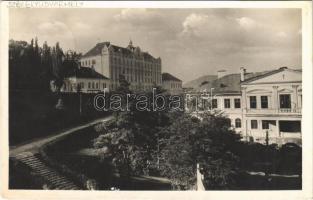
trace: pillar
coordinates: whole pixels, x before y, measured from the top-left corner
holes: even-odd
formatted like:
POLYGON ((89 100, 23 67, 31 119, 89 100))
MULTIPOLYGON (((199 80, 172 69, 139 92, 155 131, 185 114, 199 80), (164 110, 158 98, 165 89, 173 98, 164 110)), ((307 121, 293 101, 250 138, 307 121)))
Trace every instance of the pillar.
POLYGON ((242 103, 242 106, 241 104, 243 111, 246 111, 247 107, 246 99, 247 101, 246 94, 246 87, 241 87, 242 95, 242 99, 241 97, 242 101, 241 99, 242 103))
POLYGON ((277 112, 279 110, 279 106, 278 91, 278 86, 273 86, 273 93, 272 104, 273 110, 274 108, 277 112))
POLYGON ((298 103, 298 90, 297 92, 298 85, 292 85, 293 92, 292 95, 291 99, 292 105, 291 104, 292 111, 296 112, 296 108, 297 110, 299 106, 298 103))
POLYGON ((241 87, 241 94, 242 92, 241 98, 241 102, 242 118, 242 136, 246 137, 247 142, 249 138, 248 135, 248 127, 246 115, 246 111, 247 107, 246 102, 246 87, 241 87))

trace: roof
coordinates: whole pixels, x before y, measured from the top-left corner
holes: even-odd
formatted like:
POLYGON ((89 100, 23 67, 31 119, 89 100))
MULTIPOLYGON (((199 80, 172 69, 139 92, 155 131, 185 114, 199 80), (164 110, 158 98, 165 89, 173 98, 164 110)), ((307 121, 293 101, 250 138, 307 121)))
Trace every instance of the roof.
POLYGON ((240 83, 245 83, 250 82, 255 80, 260 79, 264 77, 269 76, 273 74, 279 73, 279 72, 287 70, 292 71, 298 72, 302 73, 302 69, 295 69, 297 70, 290 69, 286 67, 281 67, 281 68, 274 70, 261 72, 251 73, 245 74, 245 80, 240 83))
POLYGON ((245 73, 245 81, 240 82, 240 73, 233 74, 229 74, 217 79, 210 81, 204 81, 199 87, 199 88, 192 90, 195 92, 200 92, 204 90, 208 92, 214 87, 213 94, 239 94, 241 91, 241 84, 265 77, 282 71, 285 70, 290 70, 298 72, 302 72, 302 70, 300 69, 292 70, 294 69, 288 69, 287 67, 283 67, 278 69, 274 70, 258 72, 249 73, 245 73))
MULTIPOLYGON (((205 90, 210 91, 212 87, 213 89, 214 87, 213 93, 216 94, 238 94, 241 92, 241 88, 240 73, 235 73, 237 74, 229 74, 202 85, 199 89, 201 91, 205 90)), ((263 72, 247 73, 245 74, 245 78, 251 79, 261 75, 269 73, 269 71, 265 71, 263 72)))
POLYGON ((169 73, 162 73, 162 81, 177 81, 181 82, 182 81, 169 73))
POLYGON ((240 93, 241 89, 240 88, 240 74, 229 74, 213 81, 206 85, 204 89, 207 89, 208 91, 212 88, 214 88, 213 93, 215 94, 219 94, 223 93, 224 94, 240 93))
POLYGON ((217 76, 215 75, 205 75, 200 77, 196 79, 195 79, 183 84, 183 87, 188 88, 192 88, 196 89, 209 82, 211 82, 217 79, 217 76))
POLYGON ((139 51, 140 54, 139 55, 143 57, 146 60, 156 60, 156 58, 155 58, 147 52, 145 52, 141 51, 139 47, 130 47, 126 48, 113 45, 109 42, 101 42, 103 43, 98 43, 91 49, 85 54, 82 57, 82 58, 99 55, 104 47, 110 48, 113 52, 117 52, 122 54, 126 56, 132 56, 136 55, 136 51, 139 51))
POLYGON ((73 71, 69 72, 70 73, 65 76, 68 77, 74 77, 79 78, 96 79, 108 79, 108 78, 97 72, 93 69, 88 67, 81 67, 73 71))
POLYGON ((83 57, 95 56, 101 54, 101 52, 103 48, 103 47, 108 46, 111 44, 108 42, 103 42, 101 43, 97 43, 96 46, 91 49, 85 54, 81 57, 83 57))

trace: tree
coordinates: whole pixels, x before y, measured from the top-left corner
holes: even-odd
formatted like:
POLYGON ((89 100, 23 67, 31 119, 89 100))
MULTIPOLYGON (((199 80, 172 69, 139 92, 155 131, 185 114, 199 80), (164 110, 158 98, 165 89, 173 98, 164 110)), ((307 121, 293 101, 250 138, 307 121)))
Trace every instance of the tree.
POLYGON ((183 189, 193 189, 195 184, 196 164, 199 163, 203 173, 205 185, 210 189, 222 189, 231 187, 235 180, 235 176, 237 173, 238 158, 231 151, 232 147, 239 141, 240 137, 231 130, 229 126, 228 119, 215 113, 205 113, 196 118, 186 114, 181 114, 181 116, 174 119, 172 125, 162 130, 165 136, 162 143, 161 156, 162 154, 161 173, 171 179, 174 188, 183 189))
POLYGON ((169 178, 171 181, 173 189, 184 190, 190 189, 194 187, 196 180, 196 158, 194 149, 193 144, 190 140, 195 133, 199 124, 199 120, 185 114, 178 116, 175 120, 171 119, 172 123, 170 126, 164 128, 161 132, 164 137, 161 141, 161 152, 160 167, 161 175, 169 178))
POLYGON ((58 42, 57 42, 55 47, 53 47, 52 54, 52 69, 53 79, 51 82, 50 81, 52 90, 58 97, 58 102, 56 106, 57 109, 62 109, 64 108, 64 104, 62 99, 61 96, 60 90, 64 83, 64 70, 63 66, 64 56, 62 49, 60 47, 58 42))
MULTIPOLYGON (((115 112, 115 127, 111 129, 113 130, 117 129, 119 131, 112 131, 112 134, 104 133, 119 138, 118 140, 110 140, 112 144, 109 148, 114 149, 114 160, 120 162, 115 162, 119 169, 123 171, 127 170, 127 172, 123 174, 149 174, 150 167, 154 167, 154 156, 158 156, 159 152, 158 148, 159 140, 159 130, 164 126, 168 124, 168 120, 167 111, 160 111, 156 112, 148 111, 137 111, 134 99, 129 99, 128 106, 129 110, 115 112)), ((119 94, 134 94, 129 88, 129 84, 122 76, 120 79, 120 85, 117 90, 119 94)), ((99 141, 96 142, 98 147, 100 143, 107 146, 107 141, 100 139, 104 136, 99 136, 99 141)), ((148 98, 152 98, 152 93, 147 93, 145 94, 148 98)), ((123 108, 127 106, 123 104, 123 108)), ((152 104, 148 106, 152 108, 152 104)))

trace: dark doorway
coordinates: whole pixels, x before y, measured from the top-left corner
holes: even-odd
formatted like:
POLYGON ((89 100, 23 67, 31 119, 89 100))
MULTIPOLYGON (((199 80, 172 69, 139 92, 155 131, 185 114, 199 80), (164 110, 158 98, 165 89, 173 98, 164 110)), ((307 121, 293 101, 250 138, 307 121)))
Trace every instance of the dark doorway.
POLYGON ((301 121, 279 121, 279 128, 281 132, 293 132, 297 133, 301 132, 301 121))

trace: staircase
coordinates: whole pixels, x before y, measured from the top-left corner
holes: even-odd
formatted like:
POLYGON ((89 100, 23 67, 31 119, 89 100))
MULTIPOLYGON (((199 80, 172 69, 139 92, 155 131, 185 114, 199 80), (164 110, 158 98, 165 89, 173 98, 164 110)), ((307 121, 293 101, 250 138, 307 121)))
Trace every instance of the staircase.
POLYGON ((21 162, 27 165, 33 172, 37 174, 44 179, 48 183, 49 187, 49 189, 58 190, 79 190, 80 188, 78 187, 73 183, 65 177, 63 176, 55 170, 51 168, 46 165, 38 158, 32 153, 30 152, 24 152, 15 156, 16 159, 21 162))

